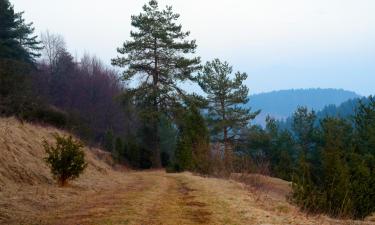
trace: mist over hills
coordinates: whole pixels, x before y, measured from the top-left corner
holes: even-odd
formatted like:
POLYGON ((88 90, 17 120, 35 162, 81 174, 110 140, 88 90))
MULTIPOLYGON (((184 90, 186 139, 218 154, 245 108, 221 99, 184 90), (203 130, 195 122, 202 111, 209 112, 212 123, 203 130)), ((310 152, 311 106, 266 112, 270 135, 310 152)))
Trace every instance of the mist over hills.
POLYGON ((291 115, 295 111, 298 106, 305 106, 316 111, 322 110, 326 105, 338 105, 350 99, 358 98, 362 97, 354 92, 341 89, 331 89, 312 88, 310 89, 297 89, 274 91, 266 93, 251 95, 250 100, 246 106, 251 107, 253 111, 260 109, 261 113, 257 117, 254 122, 263 125, 266 117, 268 115, 280 120, 285 119, 291 115))
MULTIPOLYGON (((323 119, 327 117, 333 117, 351 120, 355 114, 360 102, 364 104, 366 104, 370 103, 370 98, 368 97, 363 97, 359 98, 353 98, 343 102, 343 103, 337 105, 331 104, 326 106, 321 110, 316 112, 317 119, 319 120, 323 119)), ((287 119, 280 121, 278 121, 280 128, 285 129, 292 130, 293 117, 292 115, 287 118, 287 119)))

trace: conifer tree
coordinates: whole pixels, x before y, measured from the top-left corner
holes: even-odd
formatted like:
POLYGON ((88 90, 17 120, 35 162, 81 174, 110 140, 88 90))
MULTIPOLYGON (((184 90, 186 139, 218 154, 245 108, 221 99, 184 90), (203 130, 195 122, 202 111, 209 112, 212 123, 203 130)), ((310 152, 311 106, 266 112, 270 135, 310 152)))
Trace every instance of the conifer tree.
POLYGON ((24 19, 22 18, 23 12, 15 13, 13 7, 8 0, 0 0, 0 114, 16 115, 20 117, 25 117, 25 114, 30 112, 35 106, 35 98, 29 98, 32 96, 30 83, 28 74, 33 67, 35 60, 39 55, 36 51, 41 50, 40 42, 37 41, 37 36, 33 35, 34 29, 32 27, 32 23, 25 23, 24 19))
POLYGON ((348 152, 351 152, 352 142, 352 130, 351 125, 346 122, 345 120, 332 118, 327 118, 322 121, 323 137, 323 148, 321 152, 322 166, 323 175, 322 190, 323 196, 321 196, 323 203, 320 207, 332 215, 337 216, 350 214, 351 210, 350 187, 350 178, 349 169, 346 161, 348 152))
POLYGON ((270 143, 269 152, 265 154, 267 154, 270 159, 271 167, 272 174, 280 178, 287 180, 291 180, 291 178, 293 167, 293 162, 292 155, 294 147, 294 142, 293 138, 291 134, 288 130, 280 130, 279 126, 274 118, 266 117, 266 130, 269 136, 270 143))
POLYGON ((143 110, 144 117, 152 127, 153 140, 152 143, 154 155, 153 160, 154 167, 160 167, 160 144, 158 126, 158 121, 161 113, 165 113, 178 102, 186 94, 176 83, 193 79, 192 73, 199 68, 200 59, 196 57, 189 58, 187 55, 194 53, 196 48, 196 44, 194 40, 186 40, 190 32, 182 32, 182 25, 176 24, 180 14, 173 13, 171 6, 167 6, 164 10, 160 9, 156 0, 151 0, 149 3, 143 6, 143 12, 139 14, 131 17, 131 25, 136 29, 130 32, 131 40, 125 42, 122 47, 116 50, 122 55, 112 60, 112 64, 118 66, 125 68, 123 76, 126 81, 135 80, 137 76, 140 81, 137 86, 129 91, 143 101, 147 103, 143 110))
POLYGON ((177 139, 176 158, 177 169, 182 171, 185 170, 190 170, 205 174, 209 173, 210 168, 209 161, 210 148, 209 145, 209 133, 204 119, 197 108, 193 104, 187 108, 182 119, 179 125, 179 130, 177 139))
POLYGON ((316 120, 316 115, 314 111, 310 111, 305 107, 299 107, 295 113, 294 112, 293 118, 292 129, 297 139, 297 141, 299 145, 300 150, 305 152, 306 156, 309 157, 309 154, 314 150, 316 146, 315 142, 316 132, 315 126, 316 120))
POLYGON ((216 140, 218 140, 223 144, 226 166, 228 170, 232 170, 233 145, 238 135, 240 129, 247 126, 250 120, 254 119, 259 112, 251 112, 249 108, 244 107, 242 106, 248 102, 248 94, 249 90, 243 83, 247 77, 246 73, 237 72, 232 79, 233 68, 226 62, 222 62, 218 59, 215 59, 211 62, 207 62, 202 71, 198 76, 198 83, 207 95, 208 107, 209 125, 216 140))
POLYGON ((42 49, 36 35, 33 35, 34 31, 33 24, 31 23, 25 23, 25 20, 22 18, 23 12, 15 13, 13 7, 8 0, 0 0, 0 19, 1 23, 0 28, 0 59, 10 59, 24 62, 29 63, 34 63, 35 57, 39 57, 41 55, 36 52, 42 49))
POLYGON ((355 208, 355 216, 362 218, 375 211, 375 134, 375 100, 373 96, 370 96, 367 101, 360 101, 354 117, 355 133, 355 152, 350 157, 351 161, 349 166, 352 174, 351 180, 352 192, 355 197, 353 200, 355 208))
POLYGON ((375 157, 375 97, 370 96, 367 102, 360 101, 356 111, 356 114, 354 118, 357 135, 358 136, 357 140, 359 148, 358 148, 360 152, 364 154, 369 153, 375 157))

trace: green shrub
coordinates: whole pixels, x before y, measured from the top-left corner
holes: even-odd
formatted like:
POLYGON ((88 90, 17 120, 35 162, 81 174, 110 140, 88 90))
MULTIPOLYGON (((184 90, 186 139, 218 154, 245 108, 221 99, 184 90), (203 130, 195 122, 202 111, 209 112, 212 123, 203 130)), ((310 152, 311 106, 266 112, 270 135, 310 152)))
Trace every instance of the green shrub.
POLYGON ((210 153, 209 138, 209 134, 208 129, 206 123, 204 119, 200 113, 199 109, 192 105, 186 109, 181 119, 179 126, 179 130, 177 136, 177 143, 175 153, 174 165, 173 167, 176 172, 188 170, 199 173, 204 174, 208 174, 210 169, 209 157, 210 153))
POLYGON ((75 141, 71 136, 66 137, 64 136, 55 135, 56 145, 51 145, 45 140, 43 144, 46 154, 45 160, 48 165, 49 166, 54 177, 58 182, 61 186, 65 186, 68 180, 71 180, 79 177, 79 176, 84 170, 87 166, 87 163, 85 161, 85 155, 83 150, 81 148, 84 146, 79 141, 75 141))

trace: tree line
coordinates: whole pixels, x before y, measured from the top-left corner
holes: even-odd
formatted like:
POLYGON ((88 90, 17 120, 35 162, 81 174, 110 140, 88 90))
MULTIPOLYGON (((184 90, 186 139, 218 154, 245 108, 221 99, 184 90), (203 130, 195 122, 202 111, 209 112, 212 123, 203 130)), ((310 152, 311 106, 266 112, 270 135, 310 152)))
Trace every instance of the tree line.
POLYGON ((375 100, 372 96, 366 99, 356 101, 355 112, 353 116, 343 117, 328 117, 319 118, 317 113, 304 107, 299 107, 290 119, 290 128, 282 128, 277 121, 271 118, 267 118, 267 125, 264 129, 259 126, 252 126, 243 129, 241 141, 237 147, 237 156, 242 160, 237 164, 243 166, 238 171, 245 169, 249 172, 261 173, 291 181, 293 192, 289 199, 307 212, 320 213, 325 213, 336 217, 363 218, 375 211, 374 184, 375 180, 375 151, 375 100), (247 162, 245 167, 240 163, 247 162))
POLYGON ((364 217, 375 210, 374 195, 375 104, 373 99, 359 105, 353 119, 330 117, 317 119, 316 113, 305 108, 299 108, 292 118, 291 129, 284 129, 272 118, 267 118, 267 126, 263 128, 249 123, 260 113, 246 107, 249 89, 243 84, 247 77, 247 73, 235 72, 228 62, 217 59, 202 64, 200 57, 196 56, 196 41, 189 38, 190 33, 183 30, 178 22, 179 14, 174 13, 172 7, 160 8, 157 1, 153 0, 144 5, 141 14, 131 16, 132 29, 129 40, 117 49, 118 56, 111 60, 112 65, 118 67, 122 72, 107 66, 95 57, 85 56, 77 61, 67 50, 62 36, 45 32, 39 42, 31 24, 24 21, 21 13, 16 13, 8 0, 0 0, 0 114, 4 116, 15 116, 22 120, 50 124, 72 131, 88 144, 101 146, 112 154, 116 161, 134 168, 166 168, 169 172, 189 171, 216 176, 228 176, 234 172, 262 173, 293 181, 293 194, 290 199, 307 211, 327 213, 336 216, 364 217), (192 82, 198 84, 206 95, 200 96, 183 89, 184 82, 192 82))
POLYGON ((1 60, 2 83, 1 114, 7 116, 14 115, 23 120, 34 121, 50 124, 72 131, 90 144, 98 144, 112 153, 117 160, 136 168, 167 167, 178 171, 200 167, 195 159, 209 157, 211 140, 221 143, 219 154, 223 154, 228 168, 232 168, 234 142, 238 135, 238 130, 258 114, 240 106, 248 101, 248 88, 241 83, 248 77, 245 73, 238 72, 234 74, 231 66, 226 62, 216 59, 202 66, 200 57, 195 56, 196 40, 188 40, 190 32, 183 31, 178 21, 179 15, 173 12, 172 7, 160 8, 156 0, 144 5, 142 13, 132 16, 131 21, 133 28, 130 34, 130 39, 117 49, 118 57, 112 59, 112 64, 122 69, 121 73, 105 65, 95 57, 85 56, 81 59, 75 59, 68 51, 63 37, 49 32, 42 33, 40 40, 35 34, 31 23, 26 23, 22 17, 22 13, 16 13, 8 0, 1 0, 2 8, 1 17, 8 22, 2 26, 2 35, 1 48, 7 51, 2 51, 1 60), (207 97, 188 92, 181 87, 185 81, 195 82, 203 89, 207 97), (200 147, 201 153, 193 152, 200 147))

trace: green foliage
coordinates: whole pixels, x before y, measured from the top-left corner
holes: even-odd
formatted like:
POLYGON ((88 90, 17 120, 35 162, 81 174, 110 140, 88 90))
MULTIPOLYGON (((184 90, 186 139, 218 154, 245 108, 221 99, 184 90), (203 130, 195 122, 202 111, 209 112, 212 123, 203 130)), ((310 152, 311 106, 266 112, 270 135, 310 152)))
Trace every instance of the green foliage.
POLYGON ((322 165, 314 165, 308 162, 305 158, 299 162, 299 168, 303 173, 297 171, 294 182, 294 198, 298 204, 307 210, 315 212, 324 212, 334 216, 347 216, 353 214, 352 198, 351 200, 350 175, 347 163, 347 154, 350 154, 352 143, 352 128, 346 121, 339 119, 327 118, 322 121, 322 144, 319 156, 322 165), (313 167, 320 167, 314 170, 313 167), (309 165, 308 167, 304 165, 309 165))
POLYGON ((197 108, 193 105, 191 105, 184 114, 179 126, 179 130, 177 138, 177 146, 175 156, 175 162, 173 166, 176 171, 180 171, 189 170, 197 172, 204 174, 208 174, 210 169, 209 154, 210 154, 209 139, 209 135, 207 127, 204 119, 197 108))
POLYGON ((314 150, 315 146, 315 140, 314 138, 316 137, 315 130, 316 115, 314 111, 310 111, 305 107, 299 107, 293 116, 293 121, 292 128, 294 133, 296 137, 301 151, 303 151, 307 154, 314 150))
POLYGON ((181 82, 193 79, 192 73, 199 68, 200 59, 196 57, 192 58, 186 57, 195 52, 196 46, 195 41, 186 40, 190 32, 182 32, 182 26, 176 23, 180 16, 172 11, 172 7, 168 6, 164 10, 159 9, 157 1, 151 0, 149 3, 143 6, 143 12, 138 15, 132 16, 132 25, 136 30, 131 31, 131 40, 124 43, 123 47, 116 49, 122 56, 112 60, 112 64, 118 66, 125 68, 123 75, 124 80, 128 81, 138 77, 140 81, 138 85, 128 91, 142 104, 140 115, 145 119, 145 123, 150 123, 147 129, 151 129, 149 140, 152 146, 154 167, 160 167, 160 150, 159 119, 162 114, 166 114, 172 110, 175 106, 180 104, 180 100, 183 99, 186 94, 182 89, 178 87, 177 82, 181 82))
POLYGON ((129 165, 135 168, 140 168, 140 159, 141 157, 140 152, 140 148, 138 144, 136 142, 134 137, 130 137, 125 141, 124 146, 124 157, 126 161, 127 161, 129 165))
POLYGON ((250 170, 258 173, 262 163, 269 162, 270 174, 288 180, 292 180, 292 201, 306 211, 316 213, 325 213, 335 217, 363 218, 375 211, 375 169, 374 142, 375 100, 371 97, 366 101, 361 101, 358 106, 353 120, 340 118, 327 117, 318 121, 315 112, 303 107, 298 108, 292 119, 292 132, 280 128, 279 123, 268 117, 266 129, 254 126, 242 130, 241 137, 243 146, 239 146, 237 154, 241 156, 246 155, 250 156, 250 163, 256 167, 250 170))
POLYGON ((31 108, 33 108, 34 101, 31 97, 31 92, 28 77, 31 69, 29 65, 23 62, 11 59, 0 59, 0 114, 5 115, 13 115, 20 116, 31 108))
POLYGON ((367 216, 375 211, 375 192, 374 188, 375 180, 375 170, 374 172, 375 158, 369 154, 364 156, 358 153, 354 153, 349 156, 350 158, 348 164, 351 176, 350 177, 350 186, 351 190, 350 194, 353 208, 352 211, 352 216, 356 218, 363 218, 367 216))
POLYGON ((174 157, 174 154, 176 150, 177 138, 177 134, 178 132, 171 120, 165 116, 160 116, 159 129, 160 148, 161 152, 161 159, 162 167, 166 167, 170 164, 170 160, 174 157))
POLYGON ((286 180, 290 180, 295 163, 295 143, 292 134, 286 130, 280 130, 275 120, 270 117, 266 117, 267 125, 265 129, 259 126, 255 125, 244 128, 241 131, 239 141, 236 147, 236 151, 235 152, 239 161, 235 167, 235 172, 250 172, 261 173, 267 175, 275 176, 286 180), (252 165, 245 165, 250 164, 252 165))
POLYGON ((28 63, 34 63, 34 58, 40 56, 36 52, 42 49, 38 40, 37 42, 37 36, 33 35, 35 29, 32 27, 32 23, 25 23, 25 20, 22 18, 23 12, 15 13, 13 7, 8 0, 0 0, 0 19, 1 23, 0 32, 0 59, 11 59, 20 61, 28 63))
POLYGON ((352 126, 343 120, 330 118, 322 120, 323 138, 324 145, 321 153, 322 169, 324 172, 322 181, 323 191, 323 203, 324 210, 335 216, 346 215, 351 214, 350 183, 350 178, 349 169, 347 163, 346 155, 352 151, 352 126))
POLYGON ((239 129, 247 126, 250 120, 255 118, 258 113, 251 113, 249 108, 244 108, 239 105, 248 103, 248 88, 242 83, 247 79, 247 74, 238 72, 236 73, 234 78, 231 78, 233 70, 231 66, 226 62, 222 62, 218 59, 216 59, 211 62, 207 62, 202 71, 198 77, 199 84, 203 90, 207 95, 209 120, 209 124, 212 129, 213 134, 215 135, 219 134, 219 138, 222 143, 227 142, 233 142, 235 136, 228 134, 229 128, 234 135, 239 129))
POLYGON ((293 150, 295 149, 295 145, 294 140, 292 135, 289 131, 285 130, 280 130, 275 120, 267 117, 267 126, 266 130, 268 134, 270 139, 269 150, 266 154, 267 154, 270 160, 270 166, 271 174, 282 179, 290 181, 292 177, 293 167, 294 167, 293 150))
POLYGON ((302 210, 316 211, 318 209, 317 204, 317 191, 312 179, 311 168, 312 165, 307 161, 306 157, 306 153, 302 152, 299 156, 296 167, 296 171, 293 175, 292 187, 293 191, 292 197, 294 202, 300 206, 302 210))
POLYGON ((235 73, 235 77, 231 78, 233 70, 231 66, 226 62, 222 62, 218 59, 215 59, 211 62, 207 62, 202 71, 198 77, 198 82, 200 86, 207 95, 209 125, 211 129, 212 135, 224 145, 226 167, 231 171, 232 165, 232 150, 234 142, 240 129, 247 126, 250 120, 254 119, 259 112, 252 113, 249 108, 240 107, 248 102, 248 88, 242 83, 247 79, 247 74, 239 72, 235 73))
POLYGON ((368 102, 360 101, 356 111, 356 115, 354 117, 354 122, 356 127, 357 135, 357 142, 359 151, 364 154, 369 153, 375 156, 375 98, 371 96, 368 98, 368 102))
POLYGON ((68 180, 71 180, 79 177, 79 176, 84 170, 87 166, 87 163, 85 161, 85 155, 83 150, 81 149, 83 146, 79 141, 75 141, 71 136, 67 137, 55 135, 56 145, 51 145, 45 140, 43 144, 46 154, 45 160, 51 170, 51 172, 61 186, 65 186, 68 180))
MULTIPOLYGON (((364 124, 353 127, 351 122, 343 119, 333 118, 326 118, 321 121, 321 128, 314 128, 313 133, 319 133, 320 140, 316 140, 315 145, 320 149, 307 159, 306 152, 302 152, 293 179, 293 198, 295 202, 305 210, 318 213, 326 213, 338 217, 342 217, 363 218, 375 211, 375 189, 373 188, 374 182, 374 165, 375 159, 370 150, 363 149, 371 138, 371 132, 367 133, 364 140, 360 134, 364 124)), ((364 120, 371 121, 371 115, 374 115, 370 105, 364 106, 366 110, 360 109, 356 115, 356 119, 357 123, 364 120)), ((304 117, 310 123, 309 117, 304 117)), ((365 125, 366 129, 371 126, 365 125)))
POLYGON ((33 35, 34 30, 32 27, 32 23, 25 23, 24 19, 22 18, 23 12, 15 13, 12 4, 7 0, 0 0, 0 74, 0 115, 11 115, 16 116, 21 119, 25 119, 25 117, 30 116, 30 111, 34 112, 40 109, 39 103, 33 94, 30 79, 32 69, 34 69, 35 59, 40 55, 36 52, 42 49, 39 42, 35 39, 38 37, 33 35))
POLYGON ((193 166, 192 167, 193 162, 192 155, 192 144, 189 139, 191 138, 187 136, 188 134, 184 133, 187 131, 183 128, 180 128, 178 135, 177 142, 177 146, 175 156, 176 160, 175 164, 176 171, 177 172, 188 170, 191 170, 193 166))

